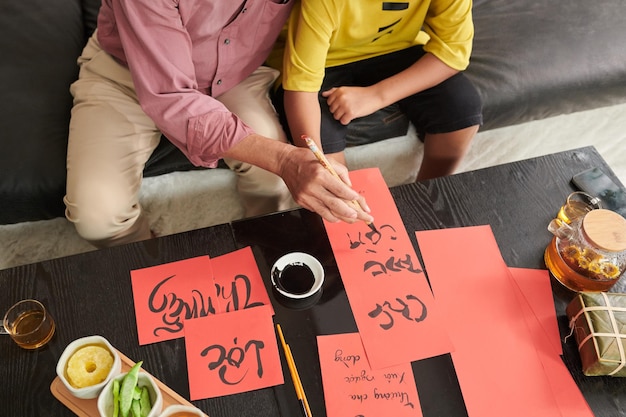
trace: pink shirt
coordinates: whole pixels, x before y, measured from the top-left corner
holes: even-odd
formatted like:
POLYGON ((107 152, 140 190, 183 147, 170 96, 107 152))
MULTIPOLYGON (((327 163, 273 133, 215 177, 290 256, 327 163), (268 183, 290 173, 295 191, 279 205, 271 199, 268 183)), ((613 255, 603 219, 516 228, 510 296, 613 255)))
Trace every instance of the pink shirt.
POLYGON ((185 153, 192 163, 199 166, 214 167, 223 153, 253 131, 214 98, 227 91, 248 76, 264 62, 287 18, 293 2, 281 3, 282 0, 103 0, 98 19, 98 39, 103 49, 129 68, 142 109, 154 121, 161 132, 185 153))

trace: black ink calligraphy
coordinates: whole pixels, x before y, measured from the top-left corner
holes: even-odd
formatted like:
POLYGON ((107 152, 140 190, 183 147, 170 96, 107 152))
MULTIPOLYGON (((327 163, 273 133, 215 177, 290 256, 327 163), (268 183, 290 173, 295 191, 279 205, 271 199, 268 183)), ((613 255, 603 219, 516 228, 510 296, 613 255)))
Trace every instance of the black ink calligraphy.
POLYGON ((191 302, 187 302, 172 292, 165 292, 161 293, 161 288, 171 279, 176 275, 172 275, 159 282, 151 292, 148 301, 149 311, 153 313, 161 313, 162 326, 156 327, 152 332, 156 336, 162 331, 170 333, 175 333, 180 332, 183 328, 183 320, 187 319, 207 316, 209 314, 215 314, 215 309, 210 296, 205 298, 202 293, 196 290, 192 290, 192 298, 191 302))
POLYGON ((408 302, 416 303, 420 312, 418 316, 412 316, 411 307, 403 300, 399 298, 396 298, 396 302, 401 307, 393 307, 390 301, 385 301, 381 304, 376 303, 376 308, 368 313, 369 317, 376 319, 382 314, 387 318, 386 322, 380 323, 378 325, 386 331, 394 327, 394 316, 398 313, 407 320, 418 322, 418 323, 424 320, 427 316, 427 307, 421 300, 412 294, 409 294, 405 297, 408 302))
POLYGON ((416 267, 410 254, 398 255, 395 254, 395 244, 397 240, 397 236, 395 228, 388 224, 384 224, 376 231, 370 231, 364 234, 359 231, 355 240, 349 233, 348 236, 350 250, 361 250, 370 257, 365 262, 363 268, 363 272, 369 272, 373 278, 380 275, 387 275, 405 270, 417 274, 422 273, 421 269, 416 267), (384 255, 390 253, 392 255, 384 255))
POLYGON ((216 297, 227 302, 220 312, 229 312, 263 305, 263 302, 255 302, 251 300, 252 284, 248 276, 243 274, 237 274, 230 284, 222 285, 214 283, 216 294, 206 295, 195 289, 191 291, 191 300, 187 300, 173 292, 163 290, 166 283, 177 276, 175 275, 170 276, 157 283, 151 292, 148 301, 149 312, 160 314, 163 326, 158 326, 153 329, 153 333, 156 337, 162 332, 177 333, 182 331, 184 320, 201 317, 218 313, 216 306, 219 302, 216 297))
POLYGON ((343 350, 339 349, 338 348, 335 352, 335 354, 334 361, 342 363, 344 365, 348 368, 351 366, 355 366, 360 360, 361 356, 357 354, 356 355, 350 354, 344 355, 343 350))
POLYGON ((246 343, 244 348, 239 347, 236 336, 233 341, 234 345, 227 351, 226 347, 216 344, 210 346, 201 351, 201 356, 206 357, 213 351, 218 351, 217 359, 208 364, 208 368, 212 371, 219 368, 218 372, 220 380, 225 384, 230 385, 237 385, 245 378, 248 373, 249 368, 242 367, 249 349, 253 349, 252 354, 256 356, 256 374, 260 380, 263 376, 263 367, 261 357, 261 351, 265 346, 264 342, 260 340, 250 340, 246 343), (233 373, 239 376, 231 377, 233 373))
POLYGON ((376 386, 374 389, 374 398, 377 400, 398 400, 402 404, 411 408, 414 408, 414 404, 409 400, 409 395, 406 391, 402 391, 380 392, 376 386))
POLYGON ((363 369, 360 374, 354 375, 353 374, 348 376, 344 377, 345 382, 348 383, 355 383, 364 382, 362 381, 370 382, 374 380, 375 378, 367 373, 367 370, 363 369))
POLYGON ((252 285, 248 276, 243 274, 237 274, 234 278, 231 284, 230 292, 227 292, 226 286, 216 284, 217 294, 218 296, 227 301, 225 311, 226 312, 234 311, 263 305, 262 302, 251 302, 252 285), (243 303, 240 305, 240 294, 244 295, 243 303))

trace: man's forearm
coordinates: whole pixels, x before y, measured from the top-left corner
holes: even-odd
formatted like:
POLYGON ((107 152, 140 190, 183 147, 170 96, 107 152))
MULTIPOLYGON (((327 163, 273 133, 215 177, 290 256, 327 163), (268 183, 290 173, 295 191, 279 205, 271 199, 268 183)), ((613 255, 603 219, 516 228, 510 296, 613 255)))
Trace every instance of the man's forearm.
POLYGON ((223 156, 254 165, 281 176, 281 170, 294 147, 288 144, 256 134, 251 134, 233 146, 225 152, 223 156))

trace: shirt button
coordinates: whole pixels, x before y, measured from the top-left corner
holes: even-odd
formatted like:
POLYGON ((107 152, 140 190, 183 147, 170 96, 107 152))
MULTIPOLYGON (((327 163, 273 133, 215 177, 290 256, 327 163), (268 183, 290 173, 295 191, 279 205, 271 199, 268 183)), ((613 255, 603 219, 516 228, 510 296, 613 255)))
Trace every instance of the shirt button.
POLYGON ((218 79, 216 83, 218 84, 216 85, 221 85, 222 84, 222 80, 220 79, 219 80, 218 79))
POLYGON ((224 42, 224 44, 228 45, 229 43, 230 45, 230 39, 225 39, 224 42))

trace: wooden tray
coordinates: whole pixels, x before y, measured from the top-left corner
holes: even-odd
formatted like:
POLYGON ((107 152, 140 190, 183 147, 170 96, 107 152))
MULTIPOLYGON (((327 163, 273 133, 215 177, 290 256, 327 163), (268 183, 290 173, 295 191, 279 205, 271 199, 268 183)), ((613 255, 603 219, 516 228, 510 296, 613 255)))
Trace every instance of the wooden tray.
MULTIPOLYGON (((91 399, 81 399, 73 396, 68 390, 57 375, 51 384, 50 389, 53 395, 62 403, 80 417, 98 417, 99 413, 97 407, 97 398, 91 399)), ((163 399, 163 409, 170 405, 179 404, 188 405, 194 407, 191 403, 164 384, 159 380, 153 377, 161 391, 163 399)), ((135 363, 123 354, 118 351, 122 364, 122 372, 127 372, 135 363)))

